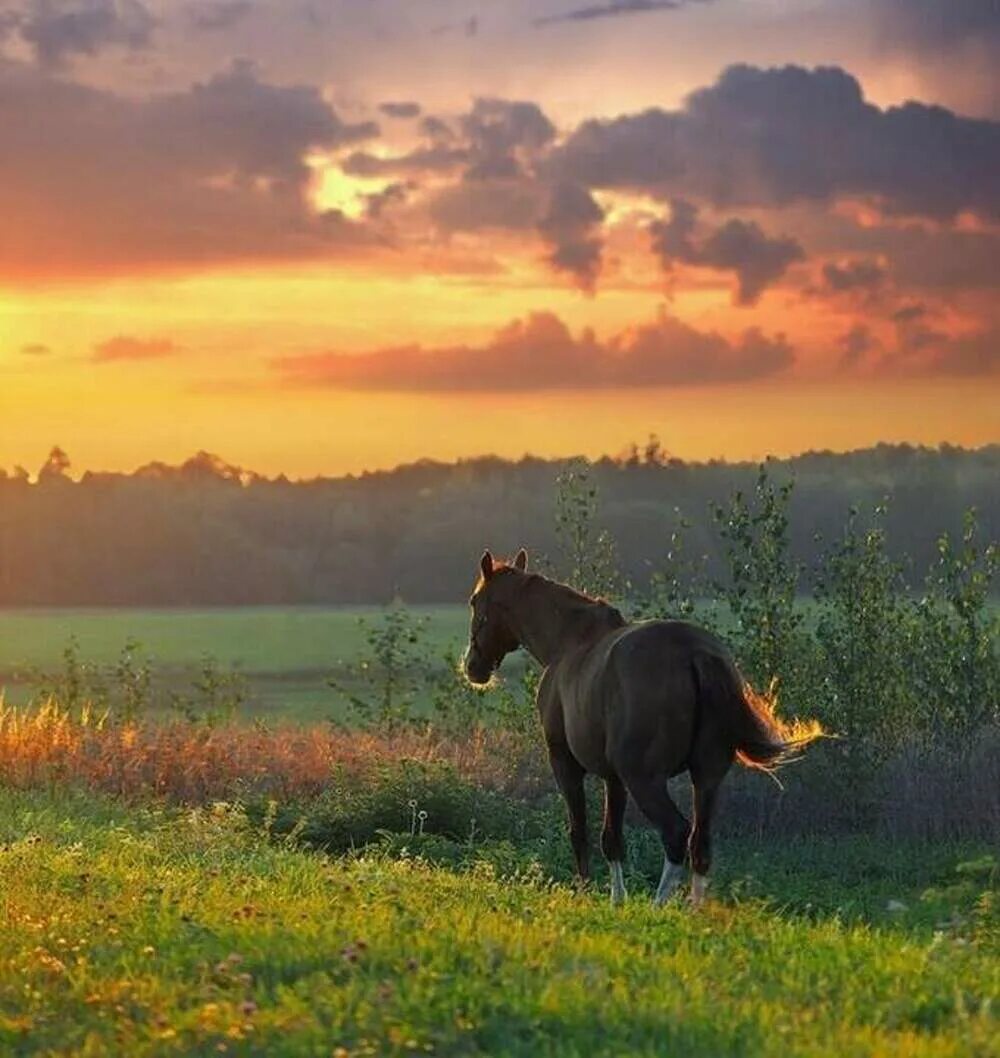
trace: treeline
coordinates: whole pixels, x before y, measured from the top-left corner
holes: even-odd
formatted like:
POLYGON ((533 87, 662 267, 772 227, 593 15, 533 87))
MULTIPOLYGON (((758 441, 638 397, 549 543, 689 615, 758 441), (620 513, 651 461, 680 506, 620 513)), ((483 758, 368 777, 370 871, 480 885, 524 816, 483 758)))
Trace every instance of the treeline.
MULTIPOLYGON (((524 544, 541 557, 558 553, 556 483, 567 463, 528 457, 514 463, 490 456, 447 464, 424 461, 385 472, 305 481, 265 478, 204 452, 176 467, 154 462, 130 474, 86 472, 76 481, 67 454, 56 448, 34 478, 22 470, 0 471, 0 605, 214 605, 383 602, 398 594, 410 602, 459 601, 467 594, 477 557, 486 544, 502 554, 524 544)), ((790 555, 805 567, 805 586, 820 554, 839 538, 851 507, 859 508, 862 520, 881 504, 888 554, 903 566, 908 582, 918 586, 935 560, 941 533, 961 534, 964 511, 975 506, 982 539, 1000 539, 1000 444, 974 450, 883 445, 847 454, 820 452, 768 463, 774 482, 795 481, 790 500, 790 555)), ((748 463, 686 463, 667 457, 654 438, 646 447, 590 464, 586 481, 600 492, 600 520, 615 543, 618 564, 631 588, 641 593, 669 555, 672 535, 683 525, 684 546, 709 582, 728 573, 712 509, 754 489, 759 467, 748 463)))

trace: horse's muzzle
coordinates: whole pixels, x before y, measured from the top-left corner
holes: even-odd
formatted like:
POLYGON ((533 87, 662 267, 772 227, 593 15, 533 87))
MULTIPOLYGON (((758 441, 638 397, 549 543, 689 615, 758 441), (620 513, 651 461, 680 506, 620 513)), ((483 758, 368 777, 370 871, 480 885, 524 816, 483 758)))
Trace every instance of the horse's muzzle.
POLYGON ((481 686, 489 682, 492 678, 495 666, 486 661, 478 652, 471 651, 466 655, 464 667, 466 676, 470 683, 481 686))

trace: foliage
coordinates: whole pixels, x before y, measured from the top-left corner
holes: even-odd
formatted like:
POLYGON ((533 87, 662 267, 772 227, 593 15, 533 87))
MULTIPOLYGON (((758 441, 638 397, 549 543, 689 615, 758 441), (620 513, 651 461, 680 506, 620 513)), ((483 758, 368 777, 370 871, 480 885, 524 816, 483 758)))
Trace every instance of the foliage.
POLYGON ((922 641, 917 670, 921 693, 933 710, 932 721, 939 730, 970 734, 984 724, 1000 722, 1000 618, 989 608, 989 591, 1000 567, 1000 549, 994 540, 981 544, 981 528, 974 508, 965 513, 960 539, 944 532, 937 540, 938 557, 927 576, 927 592, 920 601, 915 631, 922 641))
MULTIPOLYGON (((151 464, 131 474, 101 473, 49 476, 37 482, 0 473, 0 601, 5 606, 163 606, 182 607, 315 604, 380 605, 397 593, 412 603, 447 602, 466 598, 475 561, 487 544, 502 554, 524 543, 535 554, 560 554, 552 508, 555 478, 566 469, 565 460, 479 458, 448 465, 426 461, 389 472, 295 482, 282 477, 268 479, 204 453, 179 467, 151 464)), ((918 583, 937 558, 935 539, 941 532, 960 533, 962 511, 976 505, 985 540, 1000 538, 1000 444, 974 450, 884 445, 852 453, 815 452, 769 464, 777 476, 798 482, 791 502, 790 549, 792 559, 811 568, 817 560, 817 533, 826 541, 838 536, 848 506, 869 509, 888 493, 894 497, 887 538, 892 559, 909 561, 910 576, 918 583)), ((734 490, 752 496, 758 467, 749 463, 682 463, 654 450, 647 457, 601 458, 586 464, 587 479, 601 494, 599 528, 613 535, 623 577, 642 592, 677 508, 690 524, 691 554, 708 556, 708 575, 717 580, 725 576, 724 562, 716 546, 709 504, 726 505, 734 490)))
POLYGON ((791 480, 776 486, 765 464, 760 466, 751 499, 736 490, 727 507, 716 505, 712 510, 726 559, 728 578, 715 584, 715 591, 727 602, 733 625, 731 635, 736 656, 746 676, 760 688, 778 680, 784 697, 800 708, 808 702, 808 684, 813 657, 812 644, 803 629, 804 614, 797 604, 802 566, 791 558, 789 544, 789 507, 794 485, 791 480))
POLYGON ((255 796, 276 797, 284 800, 314 796, 323 789, 336 769, 362 782, 387 762, 410 759, 449 766, 484 787, 530 797, 548 786, 547 766, 521 736, 495 727, 465 731, 461 737, 444 738, 432 731, 408 729, 388 733, 352 730, 326 725, 313 727, 193 723, 186 720, 163 721, 147 719, 131 724, 110 724, 107 713, 92 712, 86 704, 72 712, 51 699, 37 707, 17 708, 0 704, 0 784, 16 788, 46 788, 59 781, 92 791, 119 794, 131 800, 155 797, 182 804, 255 796))
POLYGON ((620 592, 622 581, 614 543, 610 533, 598 524, 599 504, 599 490, 587 460, 579 459, 571 462, 557 475, 555 487, 555 510, 556 532, 561 560, 561 578, 583 592, 598 597, 610 598, 620 592))
POLYGON ((188 692, 170 691, 170 707, 187 720, 193 722, 203 722, 211 726, 222 723, 232 723, 247 699, 247 686, 245 678, 237 671, 222 671, 216 659, 209 655, 203 655, 200 669, 188 692))
POLYGON ((637 618, 665 618, 697 621, 706 627, 717 627, 718 619, 713 606, 706 605, 705 600, 712 590, 706 576, 707 555, 695 557, 690 554, 689 540, 692 524, 678 508, 673 511, 674 521, 668 540, 668 549, 649 577, 648 586, 637 602, 636 613, 637 618))
POLYGON ((814 633, 824 656, 823 695, 816 703, 830 727, 847 738, 842 757, 857 768, 869 767, 901 743, 913 729, 918 702, 915 697, 907 666, 911 634, 910 609, 899 568, 887 555, 883 520, 887 509, 882 505, 876 507, 870 526, 862 528, 858 508, 851 508, 842 537, 832 545, 822 562, 815 589, 820 608, 814 633))
POLYGON ((377 620, 360 618, 358 622, 364 633, 367 649, 356 663, 356 674, 366 690, 359 694, 337 680, 331 680, 330 685, 347 699, 357 723, 388 730, 412 722, 414 718, 413 708, 423 674, 421 663, 426 620, 416 616, 397 599, 385 608, 377 620))

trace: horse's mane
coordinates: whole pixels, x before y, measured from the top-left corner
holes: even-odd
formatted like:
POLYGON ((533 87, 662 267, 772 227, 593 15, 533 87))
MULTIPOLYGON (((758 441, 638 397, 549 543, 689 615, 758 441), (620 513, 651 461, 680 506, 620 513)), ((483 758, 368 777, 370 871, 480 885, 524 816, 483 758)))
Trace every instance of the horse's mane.
MULTIPOLYGON (((622 627, 627 623, 619 610, 604 598, 593 596, 565 584, 536 573, 529 572, 522 574, 525 589, 542 584, 550 595, 554 595, 565 609, 577 611, 580 615, 600 618, 610 627, 622 627)), ((514 569, 505 564, 498 569, 514 569)))

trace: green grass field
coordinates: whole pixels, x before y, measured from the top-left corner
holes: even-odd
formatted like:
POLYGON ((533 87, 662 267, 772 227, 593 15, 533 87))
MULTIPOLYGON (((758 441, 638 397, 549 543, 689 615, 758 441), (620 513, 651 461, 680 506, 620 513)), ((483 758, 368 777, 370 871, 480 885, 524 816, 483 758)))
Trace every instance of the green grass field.
POLYGON ((1000 966, 995 898, 984 877, 956 871, 962 851, 845 847, 838 858, 835 842, 787 849, 774 857, 732 846, 721 898, 695 913, 680 904, 657 912, 644 890, 613 912, 602 892, 580 894, 534 876, 502 879, 484 865, 448 870, 411 856, 357 855, 334 859, 268 840, 230 811, 181 812, 123 807, 108 800, 60 791, 0 794, 0 1053, 7 1055, 327 1055, 505 1055, 852 1056, 988 1056, 1000 1054, 1000 966), (731 882, 750 871, 758 873, 762 899, 738 900, 731 882), (874 898, 849 916, 835 910, 861 888, 874 898), (905 909, 887 910, 887 892, 905 909))
MULTIPOLYGON (((376 619, 382 608, 372 607, 261 607, 226 609, 165 610, 106 609, 56 610, 0 610, 0 685, 13 703, 23 703, 31 693, 30 673, 34 670, 55 671, 61 667, 63 651, 74 637, 84 662, 110 666, 130 639, 140 643, 158 674, 176 686, 191 678, 205 654, 215 658, 222 669, 242 672, 250 692, 248 714, 308 721, 343 715, 343 703, 325 681, 358 659, 365 647, 360 618, 376 619)), ((465 605, 412 607, 413 615, 427 619, 425 643, 429 661, 437 662, 445 652, 463 650, 468 634, 468 609, 465 605)))

